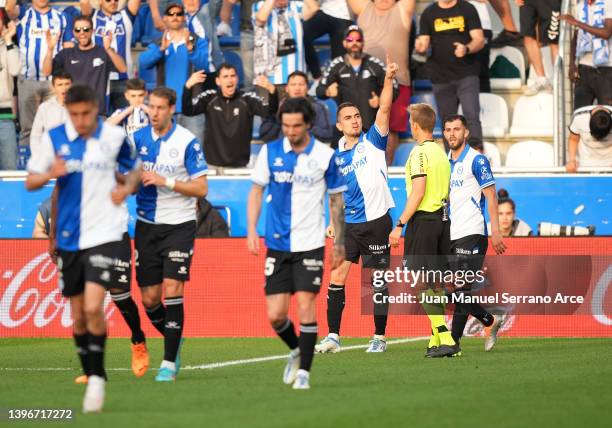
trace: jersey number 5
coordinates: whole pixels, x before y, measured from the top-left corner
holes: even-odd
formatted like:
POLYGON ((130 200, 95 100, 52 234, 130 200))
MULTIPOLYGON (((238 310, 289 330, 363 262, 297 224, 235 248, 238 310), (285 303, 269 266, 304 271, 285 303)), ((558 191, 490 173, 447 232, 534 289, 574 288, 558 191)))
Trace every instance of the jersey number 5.
POLYGON ((265 261, 264 275, 267 276, 271 276, 274 271, 274 270, 276 259, 272 257, 267 257, 265 261))

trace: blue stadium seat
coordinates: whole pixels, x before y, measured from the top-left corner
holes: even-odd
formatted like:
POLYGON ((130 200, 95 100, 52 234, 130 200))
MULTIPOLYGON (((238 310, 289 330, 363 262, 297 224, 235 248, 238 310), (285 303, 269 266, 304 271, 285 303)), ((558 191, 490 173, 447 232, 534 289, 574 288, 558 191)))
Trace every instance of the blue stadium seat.
POLYGON ((404 166, 406 163, 411 152, 415 145, 414 143, 400 143, 395 153, 394 159, 391 166, 404 166))
MULTIPOLYGON (((433 134, 434 138, 442 138, 442 123, 437 110, 437 106, 433 92, 427 92, 425 93, 418 93, 412 96, 411 97, 410 104, 421 103, 426 103, 432 106, 436 112, 436 123, 433 134)), ((409 138, 411 135, 410 129, 408 124, 407 132, 400 134, 400 138, 409 138)))
POLYGON ((330 123, 334 124, 336 123, 337 107, 336 103, 333 99, 329 98, 326 100, 322 100, 325 104, 327 106, 330 123))
POLYGON ((325 34, 314 41, 314 45, 317 46, 322 46, 329 47, 330 45, 330 40, 329 35, 325 34))
POLYGON ((420 79, 415 79, 413 82, 414 90, 417 91, 431 91, 432 89, 432 84, 430 80, 420 79))
POLYGON ((316 51, 319 62, 320 67, 323 71, 324 70, 328 67, 332 59, 331 56, 331 49, 327 48, 323 48, 316 51))
POLYGON ((222 52, 224 53, 225 61, 233 65, 237 68, 239 79, 239 87, 245 86, 244 77, 244 68, 241 57, 237 52, 230 50, 226 50, 222 52))

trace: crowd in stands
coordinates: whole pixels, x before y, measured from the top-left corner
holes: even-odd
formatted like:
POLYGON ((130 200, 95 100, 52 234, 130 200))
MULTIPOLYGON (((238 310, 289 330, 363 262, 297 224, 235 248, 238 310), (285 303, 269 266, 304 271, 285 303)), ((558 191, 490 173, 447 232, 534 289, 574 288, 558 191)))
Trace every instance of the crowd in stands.
POLYGON ((568 24, 572 34, 570 78, 574 84, 574 114, 569 128, 567 172, 575 172, 579 166, 612 167, 612 0, 576 0, 574 15, 561 15, 561 0, 513 0, 519 7, 519 28, 515 23, 508 0, 443 0, 427 2, 412 0, 189 0, 147 0, 86 0, 58 4, 45 0, 0 0, 0 171, 18 168, 18 148, 35 151, 43 133, 66 120, 63 98, 71 83, 85 83, 95 90, 105 119, 125 126, 128 136, 148 123, 147 90, 163 85, 177 92, 176 121, 191 131, 202 143, 208 163, 222 174, 223 168, 248 166, 253 139, 269 143, 282 135, 277 115, 279 107, 288 98, 309 96, 317 115, 311 132, 321 141, 336 146, 339 136, 331 103, 352 102, 360 108, 365 129, 372 125, 383 84, 386 58, 399 65, 394 88, 387 159, 390 166, 401 139, 409 137, 408 110, 416 78, 428 80, 440 118, 462 111, 468 122, 470 145, 481 151, 485 150, 481 114, 481 94, 491 91, 490 61, 491 49, 506 46, 523 47, 534 74, 523 90, 526 96, 552 92, 551 75, 546 75, 542 47, 547 45, 555 63, 562 22, 568 24), (235 37, 240 60, 231 60, 236 53, 222 50, 220 40, 235 37), (329 64, 324 64, 317 48, 325 36, 331 55, 329 64), (490 8, 497 13, 505 29, 494 38, 490 8), (235 3, 240 3, 240 15, 232 18, 235 3), (253 127, 257 115, 261 118, 260 126, 253 127))

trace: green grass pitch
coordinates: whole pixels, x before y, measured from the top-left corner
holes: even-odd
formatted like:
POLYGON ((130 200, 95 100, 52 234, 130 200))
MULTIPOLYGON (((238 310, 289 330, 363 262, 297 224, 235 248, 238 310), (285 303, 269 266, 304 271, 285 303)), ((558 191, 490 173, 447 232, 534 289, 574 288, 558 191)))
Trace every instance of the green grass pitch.
MULTIPOLYGON (((136 379, 129 370, 110 370, 105 408, 102 414, 82 415, 80 409, 85 386, 73 384, 78 364, 71 339, 1 339, 0 344, 0 406, 5 414, 7 408, 72 408, 76 410, 74 425, 110 428, 135 427, 359 427, 482 427, 610 427, 611 421, 612 339, 507 339, 502 337, 493 352, 484 353, 482 339, 464 339, 462 357, 431 360, 423 358, 426 341, 390 345, 385 354, 366 354, 363 349, 349 350, 336 354, 315 356, 309 391, 295 391, 281 382, 284 360, 268 361, 209 369, 182 370, 176 382, 160 384, 153 380, 156 370, 151 370, 142 378, 136 379), (71 368, 75 369, 50 371, 15 370, 19 368, 71 368)), ((278 339, 201 339, 187 338, 182 353, 183 367, 283 354, 287 351, 278 339)), ((107 349, 106 368, 128 368, 130 359, 129 340, 109 339, 107 349)), ((158 367, 162 354, 161 339, 149 339, 152 368, 158 367)), ((343 345, 365 344, 366 340, 349 339, 343 345)), ((29 426, 24 423, 7 423, 6 418, 0 426, 29 426)))

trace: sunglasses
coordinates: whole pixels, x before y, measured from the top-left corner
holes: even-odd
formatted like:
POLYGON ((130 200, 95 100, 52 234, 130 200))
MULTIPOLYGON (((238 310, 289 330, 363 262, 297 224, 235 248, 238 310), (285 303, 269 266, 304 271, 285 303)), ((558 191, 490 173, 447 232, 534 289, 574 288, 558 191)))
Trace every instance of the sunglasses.
POLYGON ((172 13, 168 12, 170 13, 166 13, 166 16, 171 17, 182 17, 186 14, 183 12, 176 12, 172 13))
POLYGON ((118 0, 105 0, 106 3, 117 3, 120 1, 118 0))
POLYGON ((91 31, 91 28, 89 27, 75 27, 74 30, 75 33, 79 33, 83 32, 87 33, 91 31))
POLYGON ((362 42, 362 38, 356 38, 349 37, 345 38, 345 41, 351 43, 351 42, 355 42, 359 43, 362 42))

